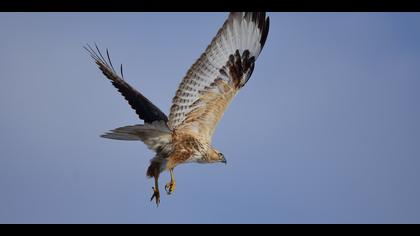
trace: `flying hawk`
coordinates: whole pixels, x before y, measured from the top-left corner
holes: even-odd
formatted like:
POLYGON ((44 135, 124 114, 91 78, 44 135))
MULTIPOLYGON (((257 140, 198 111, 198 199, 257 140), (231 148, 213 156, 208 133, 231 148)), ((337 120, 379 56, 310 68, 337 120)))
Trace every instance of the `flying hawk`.
POLYGON ((124 79, 122 67, 121 65, 119 75, 115 70, 106 49, 106 59, 96 45, 96 50, 89 46, 85 47, 102 72, 112 83, 124 97, 135 111, 144 124, 121 127, 111 131, 100 137, 119 140, 139 140, 145 143, 149 149, 157 153, 151 161, 147 171, 147 176, 155 180, 151 202, 154 198, 158 206, 160 202, 160 197, 158 183, 160 173, 166 170, 170 171, 171 180, 164 188, 169 195, 174 191, 175 187, 174 169, 177 165, 185 163, 227 163, 224 155, 218 150, 212 146, 212 137, 216 126, 230 102, 237 93, 248 81, 254 69, 255 62, 265 44, 269 29, 269 19, 264 12, 249 12, 241 13, 235 12, 230 14, 205 51, 188 71, 179 86, 173 99, 169 117, 138 91, 129 85, 124 79))

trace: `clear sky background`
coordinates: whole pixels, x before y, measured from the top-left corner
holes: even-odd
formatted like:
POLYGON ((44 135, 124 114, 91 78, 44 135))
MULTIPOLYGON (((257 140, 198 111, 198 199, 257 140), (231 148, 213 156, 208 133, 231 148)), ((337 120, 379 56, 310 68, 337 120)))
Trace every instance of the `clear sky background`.
POLYGON ((176 167, 177 189, 173 195, 167 197, 162 187, 169 179, 167 172, 161 176, 162 203, 158 209, 150 200, 153 182, 144 175, 152 154, 142 143, 110 140, 98 137, 104 132, 120 126, 141 123, 125 101, 99 71, 82 47, 89 42, 110 49, 114 64, 124 63, 126 80, 141 91, 167 113, 176 88, 188 69, 204 50, 226 18, 226 13, 0 13, 0 223, 420 223, 420 26, 420 14, 412 13, 269 13, 271 26, 266 45, 257 61, 253 76, 231 105, 216 130, 213 143, 227 157, 228 165, 218 164, 208 165, 190 164, 176 167))

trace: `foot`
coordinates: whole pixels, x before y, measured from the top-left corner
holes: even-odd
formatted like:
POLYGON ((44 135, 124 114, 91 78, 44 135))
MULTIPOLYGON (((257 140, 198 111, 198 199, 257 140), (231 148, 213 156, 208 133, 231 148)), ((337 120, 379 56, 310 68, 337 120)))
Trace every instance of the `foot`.
POLYGON ((152 196, 150 201, 152 201, 155 197, 156 205, 159 206, 160 200, 160 196, 159 189, 154 187, 152 187, 152 188, 154 192, 152 196))
POLYGON ((169 195, 174 192, 176 186, 176 182, 174 181, 172 181, 170 182, 165 185, 165 190, 167 193, 169 195))

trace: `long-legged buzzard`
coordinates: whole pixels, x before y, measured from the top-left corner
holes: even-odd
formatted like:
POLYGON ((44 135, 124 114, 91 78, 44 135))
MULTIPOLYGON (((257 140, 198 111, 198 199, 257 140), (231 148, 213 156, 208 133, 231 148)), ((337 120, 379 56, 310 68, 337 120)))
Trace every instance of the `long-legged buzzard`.
POLYGON ((152 198, 159 204, 160 200, 158 181, 161 171, 169 170, 171 177, 170 182, 164 187, 168 194, 172 193, 175 189, 174 168, 178 165, 184 163, 209 163, 226 162, 224 155, 211 145, 214 129, 233 98, 249 79, 254 69, 255 62, 265 44, 269 29, 269 18, 262 12, 230 13, 225 22, 204 52, 188 71, 177 90, 170 111, 169 118, 157 107, 143 95, 128 84, 124 79, 122 68, 119 75, 114 69, 107 49, 105 58, 98 48, 94 49, 88 45, 86 48, 103 73, 125 98, 138 115, 140 119, 145 121, 143 125, 137 125, 120 127, 101 136, 105 138, 121 140, 140 140, 156 153, 147 171, 147 176, 154 178, 155 182, 152 198))

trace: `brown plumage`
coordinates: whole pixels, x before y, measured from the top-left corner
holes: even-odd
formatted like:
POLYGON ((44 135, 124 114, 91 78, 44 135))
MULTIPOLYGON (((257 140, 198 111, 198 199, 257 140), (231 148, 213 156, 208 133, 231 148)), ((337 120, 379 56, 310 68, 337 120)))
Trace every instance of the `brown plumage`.
POLYGON ((158 205, 160 201, 158 182, 159 176, 162 171, 169 170, 172 179, 165 187, 169 195, 175 188, 175 183, 173 169, 180 164, 193 162, 200 163, 207 163, 226 162, 225 156, 212 146, 211 141, 215 128, 231 101, 242 87, 246 84, 253 72, 256 60, 265 44, 269 28, 269 19, 263 12, 243 13, 233 12, 229 16, 223 25, 204 52, 188 71, 179 86, 174 98, 168 117, 157 107, 153 103, 123 80, 123 75, 118 75, 114 69, 107 50, 107 61, 102 55, 98 48, 85 47, 103 73, 126 99, 139 116, 144 121, 143 125, 126 126, 111 131, 101 136, 107 138, 121 140, 141 140, 152 150, 156 152, 156 156, 152 159, 146 175, 155 179, 154 193, 151 200, 155 199, 158 205))

